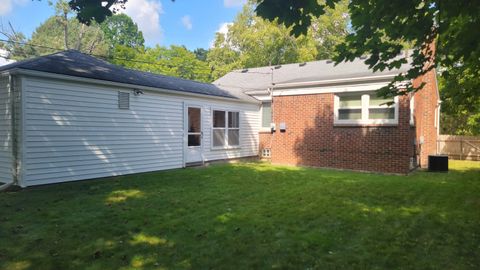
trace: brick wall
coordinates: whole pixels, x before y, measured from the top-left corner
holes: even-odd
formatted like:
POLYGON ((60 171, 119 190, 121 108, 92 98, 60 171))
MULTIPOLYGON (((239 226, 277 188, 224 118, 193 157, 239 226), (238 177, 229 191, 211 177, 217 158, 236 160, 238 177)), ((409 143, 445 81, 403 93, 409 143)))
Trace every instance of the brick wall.
POLYGON ((411 136, 412 132, 409 123, 410 114, 408 97, 401 97, 399 103, 399 124, 395 126, 334 126, 334 94, 317 94, 309 95, 273 97, 273 120, 278 127, 280 122, 285 122, 287 127, 284 133, 277 130, 274 134, 260 133, 260 140, 261 148, 271 146, 272 156, 272 163, 312 166, 394 173, 407 173, 409 170, 410 158, 415 154, 411 136))
POLYGON ((435 70, 431 70, 426 74, 414 80, 414 86, 419 86, 422 82, 426 83, 423 88, 414 95, 415 109, 414 117, 415 121, 417 148, 416 150, 419 156, 420 167, 428 167, 428 155, 436 154, 437 150, 437 116, 437 109, 438 95, 437 84, 435 74, 435 70), (420 144, 422 136, 423 138, 423 144, 420 144))

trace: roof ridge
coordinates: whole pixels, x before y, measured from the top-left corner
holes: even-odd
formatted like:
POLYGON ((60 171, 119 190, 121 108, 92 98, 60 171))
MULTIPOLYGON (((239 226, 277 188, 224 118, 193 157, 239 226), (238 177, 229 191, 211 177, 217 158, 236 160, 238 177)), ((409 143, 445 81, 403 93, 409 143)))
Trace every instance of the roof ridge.
MULTIPOLYGON (((134 69, 115 64, 98 57, 102 57, 104 56, 99 56, 97 57, 94 55, 87 54, 77 50, 70 49, 65 51, 70 51, 84 55, 95 59, 103 62, 108 65, 127 70, 140 73, 149 74, 157 76, 161 76, 165 78, 172 78, 184 81, 207 85, 212 85, 216 86, 215 84, 211 83, 207 83, 194 80, 187 79, 174 76, 167 75, 158 73, 156 73, 134 69)), ((129 59, 124 59, 127 60, 129 59)))

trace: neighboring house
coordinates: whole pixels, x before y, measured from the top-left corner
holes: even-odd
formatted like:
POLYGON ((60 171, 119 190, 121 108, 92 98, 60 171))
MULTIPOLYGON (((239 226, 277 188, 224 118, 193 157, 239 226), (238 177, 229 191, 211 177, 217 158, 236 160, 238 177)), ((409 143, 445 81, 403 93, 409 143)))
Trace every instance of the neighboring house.
POLYGON ((214 82, 217 86, 228 89, 240 89, 262 102, 262 128, 259 133, 261 155, 274 163, 394 173, 407 173, 418 165, 426 167, 428 154, 435 154, 439 124, 440 105, 436 79, 434 70, 413 81, 415 85, 426 83, 422 90, 413 95, 401 96, 390 100, 377 97, 375 90, 388 84, 396 74, 409 70, 409 65, 405 64, 397 70, 374 73, 363 63, 364 59, 356 59, 356 61, 335 65, 331 60, 238 70, 230 73, 214 82), (386 106, 386 102, 394 102, 394 106, 386 106))
POLYGON ((269 156, 274 163, 278 163, 397 173, 406 173, 415 166, 417 156, 421 165, 425 165, 427 154, 435 153, 438 107, 434 71, 417 80, 428 84, 416 94, 414 102, 407 96, 394 99, 395 107, 381 105, 386 101, 376 98, 373 91, 390 81, 395 72, 373 74, 360 61, 336 66, 326 61, 233 71, 213 84, 208 84, 126 69, 75 51, 66 51, 0 67, 0 182, 12 182, 21 186, 29 186, 177 168, 210 161, 263 155, 269 156), (415 108, 414 117, 410 117, 411 103, 415 108), (271 133, 272 122, 276 130, 271 133))
POLYGON ((6 65, 12 63, 16 61, 9 59, 9 52, 5 50, 0 48, 0 66, 6 65))

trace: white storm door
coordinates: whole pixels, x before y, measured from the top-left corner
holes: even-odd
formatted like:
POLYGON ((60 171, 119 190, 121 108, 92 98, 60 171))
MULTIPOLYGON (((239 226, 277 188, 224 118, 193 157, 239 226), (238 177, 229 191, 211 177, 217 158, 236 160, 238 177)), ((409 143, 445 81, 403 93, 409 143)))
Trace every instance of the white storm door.
POLYGON ((187 120, 187 124, 186 129, 187 129, 186 136, 186 141, 187 145, 186 150, 186 155, 185 159, 186 163, 203 162, 203 146, 202 115, 202 111, 201 107, 187 106, 186 109, 187 120))

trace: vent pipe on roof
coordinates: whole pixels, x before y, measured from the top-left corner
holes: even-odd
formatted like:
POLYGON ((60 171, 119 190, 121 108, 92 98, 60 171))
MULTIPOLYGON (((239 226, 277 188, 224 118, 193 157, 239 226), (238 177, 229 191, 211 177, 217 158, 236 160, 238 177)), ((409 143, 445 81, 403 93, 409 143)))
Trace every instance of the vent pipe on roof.
POLYGON ((306 65, 308 63, 305 62, 303 63, 299 63, 299 66, 302 67, 306 65))

